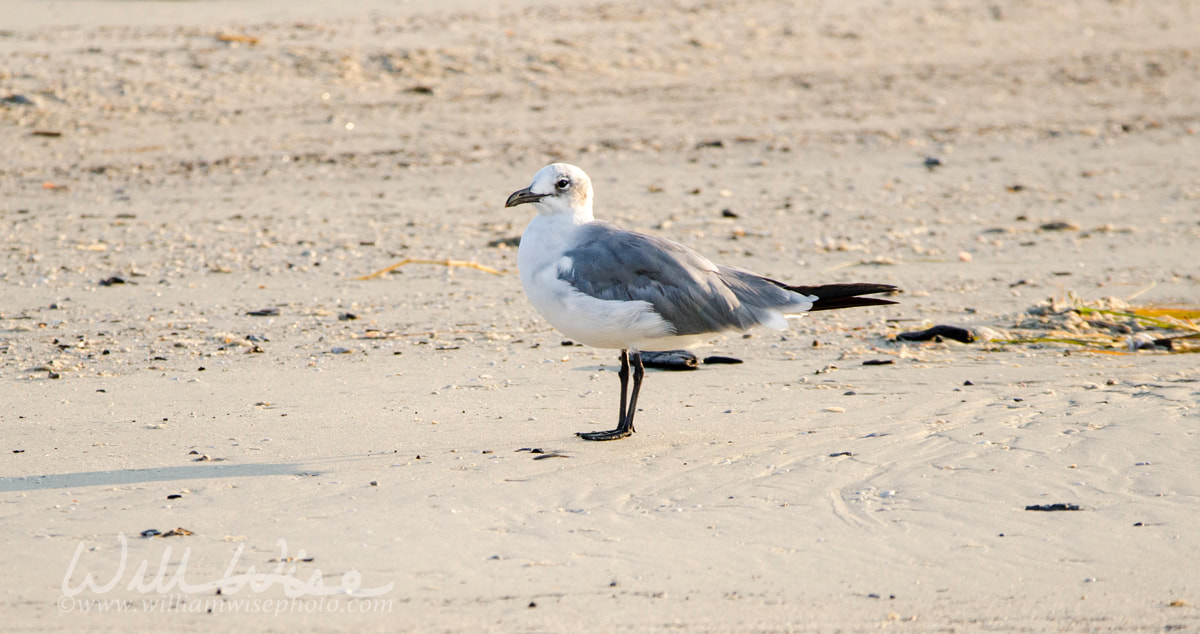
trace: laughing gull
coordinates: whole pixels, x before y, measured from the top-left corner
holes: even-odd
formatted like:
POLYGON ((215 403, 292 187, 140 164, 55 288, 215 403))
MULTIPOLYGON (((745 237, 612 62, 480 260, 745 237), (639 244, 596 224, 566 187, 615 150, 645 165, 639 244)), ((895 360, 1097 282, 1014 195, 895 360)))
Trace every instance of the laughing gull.
POLYGON ((621 349, 621 402, 617 429, 576 433, 585 440, 614 440, 632 435, 638 396, 644 372, 640 352, 680 349, 717 332, 746 330, 758 324, 784 331, 788 326, 787 318, 811 311, 892 304, 896 302, 861 295, 897 292, 895 285, 866 283, 792 286, 741 269, 717 265, 687 247, 659 237, 628 231, 593 218, 591 179, 579 167, 558 163, 540 169, 529 186, 508 196, 506 208, 529 203, 538 211, 521 236, 518 257, 519 275, 527 298, 549 323, 570 338, 592 347, 621 349), (633 369, 633 391, 626 402, 630 365, 633 369))

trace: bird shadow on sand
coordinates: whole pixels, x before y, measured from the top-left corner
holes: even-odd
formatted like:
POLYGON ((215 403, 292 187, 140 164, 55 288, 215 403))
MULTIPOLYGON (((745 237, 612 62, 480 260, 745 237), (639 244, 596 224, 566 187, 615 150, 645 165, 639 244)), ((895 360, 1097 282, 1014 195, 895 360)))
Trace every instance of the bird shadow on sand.
POLYGON ((229 464, 200 464, 138 469, 130 469, 6 477, 0 477, 0 493, 9 492, 75 488, 97 486, 110 486, 131 485, 156 482, 275 476, 317 476, 324 470, 314 467, 340 461, 378 458, 389 454, 363 455, 319 458, 296 462, 229 464))
POLYGON ((192 465, 157 468, 98 471, 0 478, 0 492, 8 492, 100 486, 113 486, 139 484, 153 482, 243 477, 294 475, 310 475, 316 473, 295 463, 254 463, 250 464, 206 465, 192 465))

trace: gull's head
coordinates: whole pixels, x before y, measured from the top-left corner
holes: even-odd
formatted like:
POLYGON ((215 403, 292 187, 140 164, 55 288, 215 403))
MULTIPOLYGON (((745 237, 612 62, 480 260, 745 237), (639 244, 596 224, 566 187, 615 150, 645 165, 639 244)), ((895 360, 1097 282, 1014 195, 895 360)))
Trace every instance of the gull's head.
POLYGON ((592 220, 592 188, 590 179, 582 169, 572 165, 561 163, 549 164, 537 172, 529 186, 510 195, 505 206, 510 207, 528 203, 533 204, 539 214, 549 215, 564 214, 586 220, 592 220))

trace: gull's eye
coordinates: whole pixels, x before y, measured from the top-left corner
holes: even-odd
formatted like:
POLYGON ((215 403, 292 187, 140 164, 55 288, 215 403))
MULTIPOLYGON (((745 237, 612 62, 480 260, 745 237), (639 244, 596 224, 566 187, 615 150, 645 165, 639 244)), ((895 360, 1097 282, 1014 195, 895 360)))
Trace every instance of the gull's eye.
POLYGON ((571 183, 569 179, 565 178, 560 178, 556 183, 557 189, 561 191, 569 188, 571 183))

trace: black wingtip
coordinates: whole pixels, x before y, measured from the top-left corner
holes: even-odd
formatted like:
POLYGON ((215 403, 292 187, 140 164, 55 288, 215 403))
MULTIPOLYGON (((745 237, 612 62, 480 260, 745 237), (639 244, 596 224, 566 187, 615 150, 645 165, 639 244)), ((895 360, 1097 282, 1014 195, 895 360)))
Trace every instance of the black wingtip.
POLYGON ((893 285, 870 283, 848 283, 816 286, 784 286, 789 290, 802 294, 818 297, 810 311, 830 310, 857 307, 897 304, 891 300, 860 296, 885 293, 900 293, 900 289, 893 285))
POLYGON ((822 299, 817 300, 809 310, 810 312, 815 311, 829 310, 858 307, 888 305, 896 304, 899 302, 875 298, 852 297, 850 298, 843 298, 826 300, 822 299))

